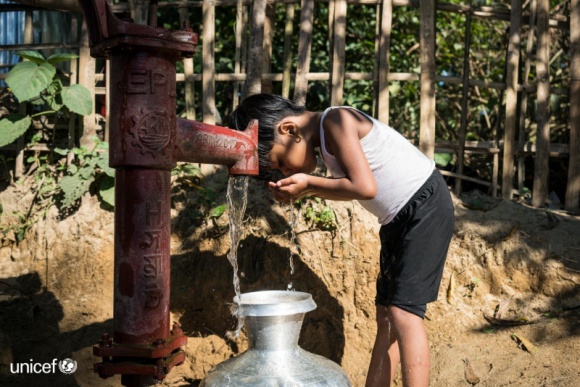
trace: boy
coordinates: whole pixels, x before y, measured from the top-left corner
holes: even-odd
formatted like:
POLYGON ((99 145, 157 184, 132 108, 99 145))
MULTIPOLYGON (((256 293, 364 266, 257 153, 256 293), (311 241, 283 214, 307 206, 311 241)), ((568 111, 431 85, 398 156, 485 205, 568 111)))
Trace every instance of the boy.
POLYGON ((454 220, 452 202, 445 182, 432 161, 426 157, 395 130, 360 111, 349 107, 331 107, 322 112, 312 112, 282 97, 268 94, 258 94, 246 98, 232 113, 229 126, 233 128, 245 128, 251 119, 258 119, 260 172, 264 174, 271 169, 278 169, 287 177, 276 182, 269 182, 269 187, 277 200, 286 203, 307 196, 315 196, 332 200, 358 200, 362 206, 376 216, 381 224, 380 235, 381 246, 380 271, 377 281, 376 307, 377 333, 365 386, 389 386, 393 381, 398 364, 401 363, 404 386, 428 386, 430 361, 429 346, 423 321, 427 303, 436 300, 449 244, 452 236, 454 220), (332 178, 311 175, 317 164, 315 148, 319 148, 325 165, 331 173, 332 178))

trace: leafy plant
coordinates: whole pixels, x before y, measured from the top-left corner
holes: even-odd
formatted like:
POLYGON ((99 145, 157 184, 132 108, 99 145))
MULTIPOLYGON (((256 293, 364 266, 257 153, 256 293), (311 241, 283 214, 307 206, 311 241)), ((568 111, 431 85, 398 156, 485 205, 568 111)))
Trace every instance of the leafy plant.
MULTIPOLYGON (((24 179, 16 183, 26 187, 34 195, 26 211, 13 213, 17 221, 0 226, 0 230, 6 238, 19 242, 23 240, 29 228, 41 219, 45 218, 52 205, 58 205, 63 209, 68 208, 90 188, 92 183, 98 180, 100 184, 99 192, 103 201, 113 205, 113 170, 109 168, 106 161, 108 157, 107 144, 97 140, 92 151, 83 147, 71 149, 57 149, 47 152, 36 151, 26 159, 28 170, 24 179), (54 158, 54 153, 64 156, 71 153, 77 157, 69 164, 54 158), (12 232, 14 237, 7 237, 12 232)), ((27 103, 32 114, 10 114, 10 109, 4 109, 5 116, 0 120, 0 147, 7 145, 22 137, 35 122, 35 117, 46 116, 53 116, 57 119, 70 117, 71 113, 86 115, 92 112, 92 96, 89 90, 81 85, 64 86, 55 64, 77 58, 77 55, 60 53, 45 58, 41 53, 33 51, 20 51, 15 53, 27 60, 16 65, 7 75, 6 81, 13 96, 21 103, 27 103)), ((43 138, 42 132, 38 131, 27 140, 30 148, 43 138)), ((7 159, 2 157, 1 161, 5 166, 7 159)))
POLYGON ((0 120, 0 147, 10 144, 26 133, 32 122, 33 118, 43 115, 53 114, 64 115, 71 112, 83 115, 92 113, 92 96, 89 90, 82 85, 76 84, 69 86, 64 86, 61 80, 57 75, 55 64, 79 57, 73 54, 55 54, 45 58, 41 53, 33 51, 19 51, 15 53, 28 60, 17 64, 8 74, 5 80, 14 96, 21 102, 29 102, 37 111, 31 115, 11 114, 0 120))
POLYGON ((68 208, 86 193, 94 182, 98 180, 99 194, 104 202, 114 207, 114 170, 108 166, 108 144, 96 138, 94 138, 95 145, 92 150, 82 146, 71 150, 65 149, 55 149, 55 152, 64 156, 71 152, 76 156, 75 161, 66 167, 66 174, 58 181, 58 187, 62 192, 63 196, 61 204, 62 208, 68 208))

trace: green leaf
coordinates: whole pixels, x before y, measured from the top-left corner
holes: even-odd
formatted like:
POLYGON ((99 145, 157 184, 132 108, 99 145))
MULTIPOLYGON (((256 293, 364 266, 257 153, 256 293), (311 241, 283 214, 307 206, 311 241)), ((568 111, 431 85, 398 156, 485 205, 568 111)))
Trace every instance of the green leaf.
POLYGON ((115 181, 113 177, 107 176, 100 182, 99 194, 103 201, 110 205, 110 206, 114 207, 115 203, 115 191, 114 187, 115 181))
POLYGON ((0 120, 0 147, 10 144, 18 138, 23 135, 30 126, 32 119, 28 116, 16 115, 12 115, 0 120))
POLYGON ((44 63, 46 61, 43 55, 39 52, 35 51, 24 50, 22 51, 16 51, 15 54, 21 57, 38 64, 44 63))
POLYGON ((18 100, 22 102, 29 100, 36 97, 51 84, 53 78, 56 72, 55 67, 48 63, 44 62, 39 65, 32 62, 20 62, 10 71, 5 80, 18 100))
POLYGON ((86 165, 79 169, 78 175, 83 179, 88 180, 93 179, 94 175, 94 167, 90 164, 86 165))
POLYGON ((56 54, 51 55, 45 60, 49 63, 54 64, 61 62, 67 61, 78 58, 79 56, 75 54, 65 53, 58 53, 56 54))
POLYGON ((16 234, 17 240, 18 242, 22 242, 23 238, 24 239, 27 229, 27 227, 21 227, 18 229, 18 233, 16 234))
POLYGON ((53 151, 58 154, 64 156, 66 156, 69 152, 69 150, 67 149, 59 148, 55 148, 53 151))
POLYGON ((114 177, 115 175, 115 170, 109 166, 109 153, 107 152, 100 152, 96 159, 96 164, 106 175, 110 177, 114 177))
POLYGON ((63 88, 62 93, 62 97, 64 105, 68 107, 70 111, 82 115, 88 115, 92 113, 92 96, 89 90, 83 86, 79 84, 75 84, 67 88, 63 88))
POLYGON ((447 166, 452 159, 453 159, 453 155, 450 153, 435 153, 434 156, 434 160, 437 165, 443 167, 447 166))
POLYGON ((193 164, 186 164, 184 165, 183 166, 183 172, 187 174, 194 175, 201 175, 201 170, 200 168, 193 164))
POLYGON ((64 208, 70 207, 73 203, 82 197, 89 189, 91 183, 92 183, 94 179, 91 175, 91 178, 87 180, 80 178, 77 174, 72 176, 65 176, 59 181, 58 186, 62 191, 64 195, 62 204, 64 208))
POLYGON ((55 95, 61 93, 64 87, 61 80, 57 78, 55 78, 47 88, 47 91, 50 93, 55 95))
POLYGON ((215 207, 211 212, 209 217, 218 218, 224 213, 226 209, 226 205, 222 205, 215 207))

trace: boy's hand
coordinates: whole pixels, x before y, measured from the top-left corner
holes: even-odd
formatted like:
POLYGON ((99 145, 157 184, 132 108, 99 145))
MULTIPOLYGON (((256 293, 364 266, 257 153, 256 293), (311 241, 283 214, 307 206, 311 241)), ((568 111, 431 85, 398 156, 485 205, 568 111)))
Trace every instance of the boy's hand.
POLYGON ((308 183, 308 175, 303 173, 299 173, 275 182, 269 182, 269 186, 276 200, 286 203, 297 200, 309 194, 308 183))

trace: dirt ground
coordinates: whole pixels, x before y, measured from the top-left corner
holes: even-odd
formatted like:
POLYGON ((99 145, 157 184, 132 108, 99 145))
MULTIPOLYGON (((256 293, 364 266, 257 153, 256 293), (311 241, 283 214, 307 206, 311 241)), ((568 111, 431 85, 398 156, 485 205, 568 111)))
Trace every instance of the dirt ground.
MULTIPOLYGON (((472 193, 455 198, 456 226, 437 303, 429 304, 426 321, 432 349, 432 386, 580 386, 580 217, 557 210, 535 209, 523 203, 506 201, 472 193)), ((86 195, 75 213, 62 219, 55 209, 18 244, 5 237, 0 252, 0 386, 119 386, 119 376, 102 380, 93 371, 93 363, 100 361, 91 352, 103 332, 113 332, 113 213, 101 208, 96 197, 86 195), (74 374, 11 374, 10 364, 28 362, 50 362, 54 359, 74 358, 79 366, 74 374)), ((340 363, 354 386, 363 386, 374 338, 374 299, 379 247, 376 220, 356 203, 307 201, 301 208, 295 207, 297 246, 291 244, 290 207, 276 204, 260 182, 251 180, 243 237, 238 253, 242 292, 269 289, 287 289, 290 282, 295 290, 311 293, 318 307, 306 315, 300 338, 302 348, 340 363), (338 227, 331 231, 320 231, 305 215, 322 215, 327 205, 336 216, 338 227), (290 254, 296 271, 290 275, 290 254)), ((211 367, 247 349, 245 334, 235 341, 225 340, 225 333, 237 324, 228 309, 233 296, 232 270, 226 256, 230 246, 227 230, 227 212, 215 222, 197 217, 204 192, 177 185, 173 194, 171 273, 171 319, 180 323, 189 338, 186 363, 173 369, 162 386, 196 386, 211 367)), ((25 187, 9 187, 0 194, 3 211, 1 223, 14 221, 12 213, 26 210, 32 197, 25 187)), ((217 191, 216 204, 225 203, 227 175, 218 169, 202 184, 217 191)))

